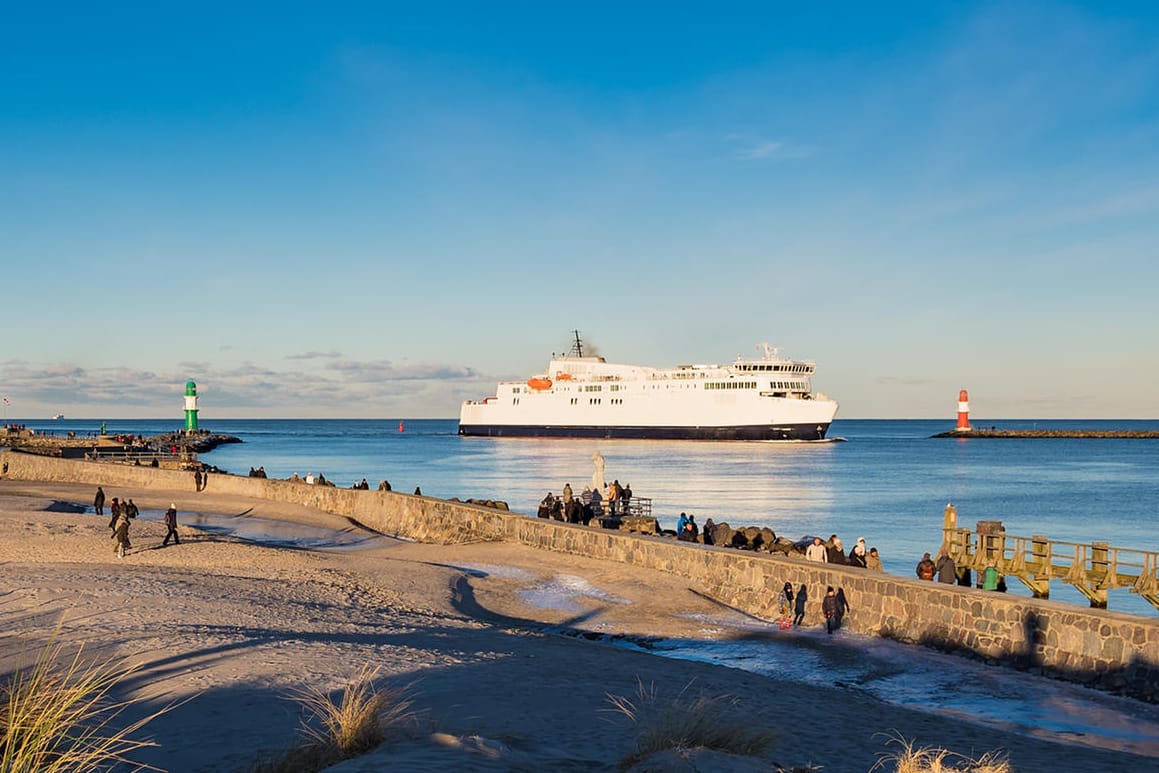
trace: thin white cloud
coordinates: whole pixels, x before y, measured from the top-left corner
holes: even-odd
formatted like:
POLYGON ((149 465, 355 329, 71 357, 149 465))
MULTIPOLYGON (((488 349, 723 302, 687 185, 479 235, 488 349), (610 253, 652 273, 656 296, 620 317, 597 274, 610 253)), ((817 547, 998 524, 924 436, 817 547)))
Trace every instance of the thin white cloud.
MULTIPOLYGON (((0 364, 0 376, 5 394, 24 409, 52 412, 69 407, 101 413, 140 413, 153 409, 160 414, 179 409, 186 381, 193 377, 203 400, 219 409, 246 409, 307 415, 359 408, 353 412, 384 411, 406 399, 430 394, 450 396, 489 390, 497 380, 465 366, 446 363, 396 363, 386 360, 364 362, 347 360, 328 364, 321 370, 277 370, 251 362, 219 370, 205 363, 180 363, 173 372, 153 372, 122 366, 91 369, 67 363, 41 364, 12 360, 0 364)), ((457 398, 442 397, 450 409, 457 398)))
POLYGON ((293 360, 331 359, 338 358, 342 356, 340 352, 336 351, 326 352, 310 351, 298 354, 287 355, 284 359, 293 360))
POLYGON ((728 143, 741 146, 734 151, 734 156, 739 159, 756 161, 793 159, 806 157, 812 154, 812 149, 807 147, 790 143, 784 140, 765 138, 755 138, 750 135, 745 135, 737 133, 729 133, 725 138, 728 143))

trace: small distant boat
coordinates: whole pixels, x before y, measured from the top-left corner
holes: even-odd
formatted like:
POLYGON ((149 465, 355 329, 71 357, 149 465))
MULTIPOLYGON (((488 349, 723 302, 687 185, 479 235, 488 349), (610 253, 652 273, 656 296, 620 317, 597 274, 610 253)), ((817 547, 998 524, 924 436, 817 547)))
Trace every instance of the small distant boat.
POLYGON ((64 415, 62 413, 58 413, 53 416, 53 420, 60 420, 64 419, 64 415))

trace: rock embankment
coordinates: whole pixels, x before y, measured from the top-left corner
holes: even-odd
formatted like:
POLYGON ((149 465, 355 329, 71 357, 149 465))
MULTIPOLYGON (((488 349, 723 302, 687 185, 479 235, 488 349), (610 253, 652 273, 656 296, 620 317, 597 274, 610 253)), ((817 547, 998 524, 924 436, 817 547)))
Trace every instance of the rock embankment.
POLYGON ((1045 438, 1098 439, 1159 439, 1159 431, 1145 430, 1035 430, 972 429, 974 430, 957 430, 935 434, 931 438, 987 438, 1010 439, 1045 438))

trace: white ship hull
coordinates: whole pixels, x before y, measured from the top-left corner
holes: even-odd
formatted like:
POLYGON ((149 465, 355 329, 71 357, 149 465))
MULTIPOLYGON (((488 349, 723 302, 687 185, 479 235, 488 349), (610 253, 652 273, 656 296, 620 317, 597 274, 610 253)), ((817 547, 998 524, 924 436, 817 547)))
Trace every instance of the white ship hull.
POLYGON ((547 373, 524 382, 500 382, 495 396, 462 404, 459 429, 461 435, 503 437, 574 437, 742 440, 823 440, 838 409, 838 403, 812 391, 809 381, 814 363, 781 359, 767 354, 764 360, 740 360, 729 366, 702 365, 663 369, 606 363, 602 358, 571 356, 552 359, 547 373))

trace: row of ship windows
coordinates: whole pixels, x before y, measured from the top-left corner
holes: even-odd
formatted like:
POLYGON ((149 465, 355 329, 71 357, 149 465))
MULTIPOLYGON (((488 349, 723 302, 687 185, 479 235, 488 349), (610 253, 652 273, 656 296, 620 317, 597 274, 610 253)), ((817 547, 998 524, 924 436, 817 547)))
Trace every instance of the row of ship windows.
MULTIPOLYGON (((758 389, 758 382, 752 381, 727 381, 723 382, 706 382, 702 385, 705 390, 713 390, 758 389)), ((769 389, 807 391, 807 386, 805 382, 769 382, 769 389)), ((580 390, 585 393, 602 392, 604 388, 602 385, 584 385, 580 390)), ((613 392, 628 391, 628 387, 624 385, 611 385, 607 388, 613 392)), ((517 386, 514 391, 517 394, 535 391, 517 386)), ((681 388, 697 388, 697 385, 682 385, 681 388)), ((661 385, 652 385, 652 389, 659 389, 661 385)), ((568 391, 566 387, 558 389, 558 391, 568 391)), ((672 388, 669 384, 664 388, 672 388)))
POLYGON ((780 372, 803 373, 812 373, 813 367, 806 365, 769 365, 760 364, 756 365, 738 365, 737 369, 743 371, 780 372))

